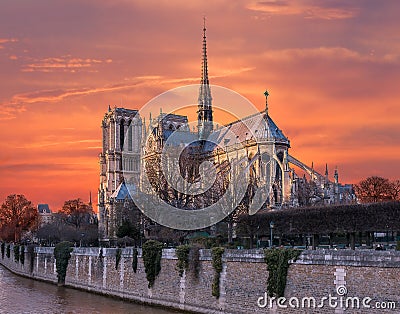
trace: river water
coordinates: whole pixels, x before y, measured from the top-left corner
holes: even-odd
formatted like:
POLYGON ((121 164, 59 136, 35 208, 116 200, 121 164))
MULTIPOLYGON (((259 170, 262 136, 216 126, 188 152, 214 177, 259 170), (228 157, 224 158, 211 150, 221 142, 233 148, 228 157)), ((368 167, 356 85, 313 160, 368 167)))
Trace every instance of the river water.
POLYGON ((59 287, 55 285, 21 277, 13 274, 0 265, 0 314, 38 313, 42 314, 55 313, 108 313, 116 314, 123 313, 146 314, 167 314, 176 313, 178 312, 145 306, 129 302, 98 295, 63 287, 59 287))

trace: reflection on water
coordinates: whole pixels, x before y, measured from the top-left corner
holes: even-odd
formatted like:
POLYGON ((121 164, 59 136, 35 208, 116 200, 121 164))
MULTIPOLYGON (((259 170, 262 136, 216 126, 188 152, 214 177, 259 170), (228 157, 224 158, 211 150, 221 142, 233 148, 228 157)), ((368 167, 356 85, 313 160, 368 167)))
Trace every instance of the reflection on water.
POLYGON ((177 312, 169 310, 164 310, 136 304, 68 288, 62 287, 17 276, 16 276, 0 265, 0 313, 20 314, 21 313, 39 313, 43 314, 52 313, 111 313, 116 314, 120 313, 149 314, 169 314, 177 312))

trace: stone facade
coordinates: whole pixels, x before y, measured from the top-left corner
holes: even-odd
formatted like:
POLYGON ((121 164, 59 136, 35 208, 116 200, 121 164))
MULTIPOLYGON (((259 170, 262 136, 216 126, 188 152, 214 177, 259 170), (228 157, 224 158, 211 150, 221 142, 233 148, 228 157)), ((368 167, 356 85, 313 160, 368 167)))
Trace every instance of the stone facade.
POLYGON ((265 110, 220 127, 213 125, 212 92, 209 84, 205 28, 203 29, 203 47, 202 73, 198 99, 197 130, 190 131, 187 116, 169 113, 162 113, 154 119, 150 118, 148 128, 142 123, 138 110, 119 108, 109 109, 102 122, 103 136, 103 150, 100 156, 99 221, 100 241, 115 241, 117 227, 121 222, 121 204, 131 206, 128 193, 120 193, 122 183, 133 185, 127 188, 131 192, 138 188, 144 193, 155 194, 165 202, 177 208, 190 209, 203 208, 214 202, 227 185, 227 181, 234 181, 235 177, 248 177, 250 183, 247 195, 250 200, 249 208, 252 213, 261 208, 279 208, 317 203, 322 204, 346 203, 355 201, 352 185, 340 185, 337 168, 334 174, 334 181, 329 180, 328 166, 324 175, 319 174, 313 166, 309 167, 289 154, 290 142, 284 133, 272 119, 268 110, 268 91, 264 93, 266 99, 265 110), (169 182, 177 181, 176 177, 166 177, 181 175, 186 182, 193 183, 199 179, 199 166, 204 161, 209 161, 215 166, 217 174, 215 185, 198 197, 184 192, 179 197, 169 182), (174 164, 173 174, 162 171, 162 158, 165 154, 164 148, 173 146, 178 152, 181 146, 189 153, 181 159, 185 161, 178 172, 174 164), (310 182, 296 174, 295 166, 310 175, 310 182), (149 180, 151 186, 143 185, 145 175, 149 180), (230 169, 235 168, 239 169, 234 174, 230 169))
POLYGON ((108 241, 116 238, 116 231, 122 220, 121 212, 121 208, 134 208, 131 198, 126 193, 122 195, 123 184, 127 184, 131 185, 130 190, 134 190, 134 186, 139 186, 141 166, 141 158, 142 120, 137 110, 133 110, 121 108, 109 108, 102 121, 102 129, 103 149, 99 156, 100 170, 100 184, 98 192, 99 237, 102 240, 108 241))
MULTIPOLYGON (((67 270, 66 285, 111 296, 121 297, 129 300, 200 313, 399 313, 400 305, 400 252, 328 251, 304 251, 298 260, 289 267, 285 295, 286 299, 312 297, 319 300, 330 295, 337 296, 338 285, 343 286, 347 289, 347 296, 362 298, 368 297, 372 299, 370 305, 375 307, 378 301, 382 304, 395 304, 396 308, 383 310, 361 308, 344 310, 339 308, 334 309, 327 306, 323 308, 277 308, 276 303, 273 309, 259 307, 256 302, 265 295, 268 273, 262 250, 227 250, 223 256, 223 269, 220 279, 220 298, 217 299, 211 295, 214 270, 212 266, 210 250, 200 250, 200 266, 197 278, 190 270, 180 277, 176 268, 177 260, 173 249, 163 250, 163 255, 160 273, 151 289, 148 288, 140 249, 138 259, 138 268, 135 274, 132 269, 132 248, 122 249, 122 257, 116 270, 116 249, 103 249, 101 258, 99 248, 74 248, 67 270)), ((57 277, 52 248, 37 247, 31 273, 29 253, 25 253, 25 264, 16 263, 13 257, 0 259, 0 263, 17 274, 56 283, 57 277)))

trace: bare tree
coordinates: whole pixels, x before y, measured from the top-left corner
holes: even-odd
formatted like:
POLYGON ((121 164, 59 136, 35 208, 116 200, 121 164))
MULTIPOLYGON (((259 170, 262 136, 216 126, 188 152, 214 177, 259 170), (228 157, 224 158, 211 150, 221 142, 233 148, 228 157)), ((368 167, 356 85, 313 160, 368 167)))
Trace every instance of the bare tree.
POLYGON ((27 200, 24 195, 18 195, 14 194, 8 196, 5 201, 1 206, 0 217, 0 225, 2 232, 1 237, 6 240, 13 240, 16 242, 20 241, 22 232, 30 230, 34 228, 37 224, 38 213, 36 209, 33 205, 31 201, 27 200))
POLYGON ((389 193, 392 200, 400 200, 400 180, 398 179, 390 182, 391 187, 389 193))
POLYGON ((93 211, 91 207, 87 204, 85 204, 82 200, 78 198, 78 199, 69 200, 65 202, 60 212, 60 213, 64 215, 66 222, 74 225, 76 229, 79 229, 84 222, 89 223, 90 219, 92 214, 93 216, 93 211))
POLYGON ((306 181, 308 180, 304 177, 303 179, 299 180, 298 184, 298 188, 296 194, 300 206, 308 206, 312 205, 312 200, 317 198, 318 196, 317 186, 315 182, 311 180, 312 181, 306 181))
POLYGON ((254 240, 257 234, 262 226, 267 222, 263 219, 263 215, 257 214, 253 215, 249 215, 246 213, 247 214, 243 214, 238 217, 238 233, 243 235, 249 237, 249 248, 252 249, 253 247, 254 240))
POLYGON ((355 184, 355 189, 357 197, 361 202, 366 203, 374 203, 378 202, 387 201, 393 199, 393 195, 391 195, 391 190, 393 194, 393 186, 388 179, 376 176, 372 176, 360 181, 356 186, 355 184))

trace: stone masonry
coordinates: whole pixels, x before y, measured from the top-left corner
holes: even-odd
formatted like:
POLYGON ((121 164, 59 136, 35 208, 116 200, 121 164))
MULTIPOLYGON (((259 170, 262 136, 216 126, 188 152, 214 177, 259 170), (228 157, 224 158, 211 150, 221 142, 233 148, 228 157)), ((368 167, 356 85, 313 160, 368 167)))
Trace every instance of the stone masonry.
MULTIPOLYGON (((138 259, 138 268, 135 274, 132 269, 132 248, 122 249, 122 257, 116 269, 116 249, 102 248, 74 248, 67 271, 66 285, 115 297, 120 297, 134 301, 199 313, 400 313, 400 252, 352 251, 348 250, 336 251, 304 251, 298 260, 289 267, 285 295, 287 308, 282 308, 275 303, 273 309, 258 306, 260 299, 264 298, 267 284, 268 274, 262 250, 227 250, 223 256, 223 269, 220 279, 220 299, 213 297, 211 288, 214 275, 210 250, 204 250, 200 252, 199 272, 197 276, 190 271, 180 277, 176 268, 177 258, 173 249, 164 249, 160 273, 153 287, 149 290, 140 249, 138 259), (332 308, 325 304, 324 308, 290 308, 289 299, 295 305, 295 299, 314 297, 318 301, 325 297, 339 297, 344 286, 347 293, 343 297, 371 298, 369 304, 372 308, 361 308, 357 309, 340 307, 332 308), (391 306, 395 305, 396 309, 376 310, 377 303, 391 306)), ((0 259, 0 263, 17 274, 56 283, 57 276, 52 248, 37 247, 31 273, 30 257, 26 251, 24 265, 15 262, 13 257, 0 259)))

